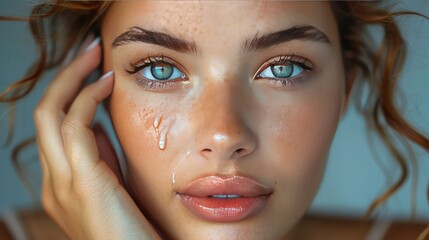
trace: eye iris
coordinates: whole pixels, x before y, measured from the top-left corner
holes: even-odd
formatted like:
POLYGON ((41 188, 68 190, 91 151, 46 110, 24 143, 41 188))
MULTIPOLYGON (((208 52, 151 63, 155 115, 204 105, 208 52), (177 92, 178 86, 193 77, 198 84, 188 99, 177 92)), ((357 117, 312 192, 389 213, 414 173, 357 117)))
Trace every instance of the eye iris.
POLYGON ((274 76, 278 78, 287 78, 291 76, 293 72, 293 66, 292 64, 288 64, 286 65, 275 65, 271 66, 271 70, 274 76))
POLYGON ((173 67, 171 64, 165 63, 155 63, 157 64, 153 64, 150 69, 152 74, 156 79, 161 80, 166 80, 170 78, 172 76, 173 72, 173 67))

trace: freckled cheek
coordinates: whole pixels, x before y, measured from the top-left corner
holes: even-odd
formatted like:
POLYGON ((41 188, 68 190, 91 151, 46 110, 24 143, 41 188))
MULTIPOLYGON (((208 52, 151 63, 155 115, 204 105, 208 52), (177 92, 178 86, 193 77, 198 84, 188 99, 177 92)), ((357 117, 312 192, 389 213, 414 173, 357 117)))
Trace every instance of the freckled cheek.
POLYGON ((273 129, 271 137, 266 137, 271 140, 270 145, 274 146, 278 167, 278 171, 277 176, 282 176, 284 183, 289 185, 291 183, 295 184, 294 186, 299 188, 304 186, 315 185, 322 176, 327 155, 339 121, 340 98, 333 96, 322 99, 317 97, 300 99, 290 104, 279 107, 280 111, 272 115, 271 124, 273 129))
POLYGON ((149 140, 152 138, 151 129, 152 125, 150 120, 155 112, 153 110, 142 107, 143 103, 127 96, 126 92, 121 90, 115 90, 111 97, 110 108, 112 120, 119 139, 126 153, 132 153, 137 150, 135 145, 146 148, 154 148, 154 141, 149 140))
POLYGON ((128 175, 134 183, 140 184, 146 182, 151 179, 158 179, 165 182, 169 177, 170 172, 167 171, 171 166, 169 161, 164 161, 167 157, 164 152, 159 149, 159 143, 160 131, 162 128, 162 121, 158 126, 154 126, 154 119, 169 111, 162 101, 149 101, 149 97, 145 96, 143 90, 130 90, 125 88, 115 87, 110 100, 110 112, 115 130, 124 152, 127 158, 128 170, 128 175), (159 169, 165 169, 166 171, 159 171, 159 169))

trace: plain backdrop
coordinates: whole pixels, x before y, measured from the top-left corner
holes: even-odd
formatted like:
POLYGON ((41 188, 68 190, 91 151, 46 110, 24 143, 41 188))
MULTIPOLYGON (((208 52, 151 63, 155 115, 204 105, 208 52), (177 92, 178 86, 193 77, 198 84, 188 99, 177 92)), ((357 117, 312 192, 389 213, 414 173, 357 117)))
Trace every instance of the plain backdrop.
MULTIPOLYGON (((398 167, 378 140, 369 141, 366 132, 366 126, 363 119, 351 104, 348 112, 344 117, 341 122, 332 147, 326 173, 319 192, 311 207, 310 212, 337 215, 362 216, 371 202, 389 186, 399 175, 398 167)), ((37 192, 40 184, 40 168, 37 161, 37 153, 34 147, 28 149, 20 158, 29 160, 24 161, 25 169, 31 169, 27 174, 30 184, 36 188, 34 200, 24 186, 13 167, 11 159, 12 146, 34 135, 34 125, 32 119, 32 112, 39 99, 54 73, 47 74, 31 95, 16 106, 16 116, 14 137, 10 145, 4 146, 6 140, 8 108, 4 105, 0 105, 0 214, 13 209, 30 207, 34 204, 38 204, 37 192)), ((401 101, 404 116, 429 137, 429 21, 416 17, 399 17, 400 25, 408 46, 408 59, 399 86, 405 99, 401 101)), ((13 22, 0 22, 0 91, 4 90, 7 86, 24 75, 37 53, 26 24, 13 22)), ((425 193, 429 180, 429 153, 419 148, 414 147, 418 157, 418 173, 416 199, 417 205, 417 218, 425 221, 429 220, 429 208, 425 193)), ((384 218, 393 218, 410 219, 411 213, 412 197, 411 178, 406 184, 384 207, 379 209, 378 215, 384 218)), ((11 15, 26 16, 30 8, 39 1, 24 1, 0 0, 0 15, 11 15)), ((397 9, 405 9, 417 11, 429 15, 429 0, 403 0, 397 5, 397 9)), ((101 113, 96 117, 102 121, 106 121, 105 116, 101 113)))

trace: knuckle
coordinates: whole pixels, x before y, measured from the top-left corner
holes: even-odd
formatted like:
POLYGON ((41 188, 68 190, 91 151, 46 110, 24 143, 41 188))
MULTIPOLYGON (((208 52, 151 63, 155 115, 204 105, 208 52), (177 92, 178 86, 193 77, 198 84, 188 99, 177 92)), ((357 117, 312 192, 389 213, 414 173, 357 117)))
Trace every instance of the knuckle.
POLYGON ((77 124, 74 122, 67 119, 65 119, 61 126, 61 132, 66 136, 72 136, 76 134, 78 132, 79 128, 78 124, 77 124))
POLYGON ((85 199, 98 199, 103 196, 107 196, 112 195, 112 191, 115 192, 114 184, 112 184, 110 179, 106 179, 105 176, 100 176, 98 173, 94 172, 94 174, 89 174, 92 176, 83 176, 79 179, 74 179, 72 186, 73 191, 77 198, 82 200, 85 199))
POLYGON ((49 114, 48 108, 43 103, 39 103, 36 107, 34 111, 33 112, 33 118, 36 123, 43 121, 49 114))

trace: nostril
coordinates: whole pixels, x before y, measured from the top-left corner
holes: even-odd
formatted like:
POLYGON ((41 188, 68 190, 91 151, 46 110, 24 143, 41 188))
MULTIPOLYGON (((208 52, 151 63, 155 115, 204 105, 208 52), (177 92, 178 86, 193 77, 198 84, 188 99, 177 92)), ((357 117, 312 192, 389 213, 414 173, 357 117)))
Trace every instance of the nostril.
POLYGON ((212 153, 213 151, 211 149, 207 148, 201 150, 201 155, 208 159, 211 158, 212 153))
POLYGON ((240 155, 242 154, 240 153, 242 153, 246 150, 244 148, 240 148, 235 151, 235 152, 240 155))
POLYGON ((240 149, 236 149, 233 154, 232 158, 239 158, 244 155, 246 155, 246 151, 247 152, 245 148, 238 148, 240 149))
POLYGON ((249 154, 253 152, 254 144, 252 143, 248 144, 236 141, 238 142, 224 142, 212 144, 212 146, 206 146, 199 151, 200 155, 207 159, 218 159, 227 160, 236 159, 240 159, 249 154))

